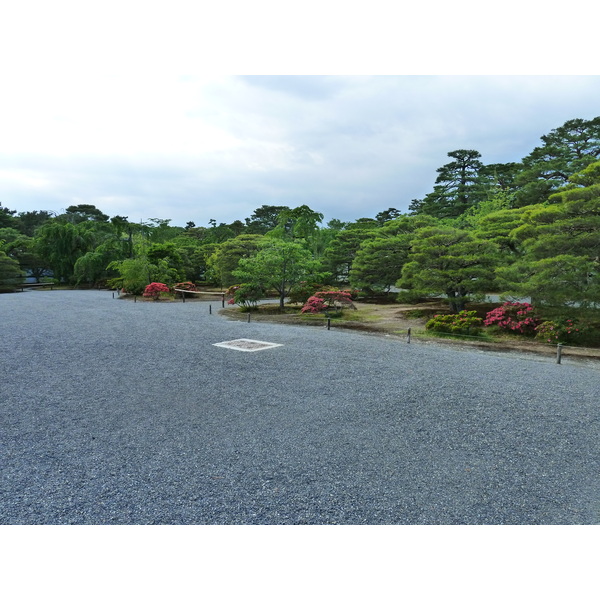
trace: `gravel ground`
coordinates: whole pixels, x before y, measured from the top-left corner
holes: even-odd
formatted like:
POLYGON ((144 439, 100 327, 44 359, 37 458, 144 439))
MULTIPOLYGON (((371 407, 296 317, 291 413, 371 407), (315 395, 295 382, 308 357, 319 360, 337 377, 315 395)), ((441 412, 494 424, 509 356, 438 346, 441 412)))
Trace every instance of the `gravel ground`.
POLYGON ((0 437, 1 445, 0 524, 597 524, 600 520, 599 399, 600 371, 578 364, 556 365, 552 359, 455 348, 337 330, 229 321, 215 314, 221 303, 216 299, 210 316, 207 302, 161 303, 119 301, 106 291, 36 291, 0 295, 0 437), (212 345, 240 337, 283 344, 260 352, 241 352, 212 345))

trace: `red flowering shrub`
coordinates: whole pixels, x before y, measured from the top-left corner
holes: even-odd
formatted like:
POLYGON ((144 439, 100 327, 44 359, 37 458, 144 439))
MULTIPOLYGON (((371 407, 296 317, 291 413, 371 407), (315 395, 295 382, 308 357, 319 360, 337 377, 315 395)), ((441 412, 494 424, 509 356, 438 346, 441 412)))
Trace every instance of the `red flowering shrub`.
POLYGON ((196 285, 189 281, 175 284, 173 287, 175 289, 190 291, 196 291, 197 289, 196 285))
POLYGON ((307 300, 301 310, 301 313, 317 313, 328 309, 350 307, 348 308, 356 309, 352 301, 352 297, 350 292, 346 290, 333 290, 331 291, 323 291, 317 292, 307 300))
POLYGON ((161 294, 169 293, 169 287, 162 283, 154 282, 145 287, 143 294, 144 297, 153 298, 154 300, 158 300, 161 294))
POLYGON ((182 282, 174 284, 172 288, 174 291, 177 290, 176 294, 180 294, 184 297, 193 297, 194 294, 186 294, 187 291, 192 292, 196 291, 197 289, 196 285, 189 281, 185 281, 187 282, 182 282), (180 291, 184 289, 186 291, 180 291))
POLYGON ((505 302, 503 305, 487 313, 484 322, 484 326, 495 326, 503 330, 520 334, 529 335, 533 335, 539 322, 535 315, 533 306, 529 303, 505 302))
POLYGON ((324 311, 327 307, 326 301, 319 297, 315 296, 311 296, 306 302, 301 309, 301 313, 313 313, 315 314, 324 311))

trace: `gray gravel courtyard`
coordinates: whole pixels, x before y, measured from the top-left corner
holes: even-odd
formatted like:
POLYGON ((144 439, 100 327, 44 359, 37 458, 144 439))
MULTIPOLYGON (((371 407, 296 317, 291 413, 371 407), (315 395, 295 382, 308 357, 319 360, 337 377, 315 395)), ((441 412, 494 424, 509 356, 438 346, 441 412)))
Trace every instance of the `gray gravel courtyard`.
POLYGON ((337 330, 230 321, 216 314, 221 301, 203 302, 136 302, 114 299, 110 291, 35 291, 0 295, 0 524, 597 524, 600 520, 600 370, 576 363, 556 365, 553 360, 517 354, 502 354, 337 330), (257 352, 242 352, 212 345, 241 337, 282 345, 257 352))

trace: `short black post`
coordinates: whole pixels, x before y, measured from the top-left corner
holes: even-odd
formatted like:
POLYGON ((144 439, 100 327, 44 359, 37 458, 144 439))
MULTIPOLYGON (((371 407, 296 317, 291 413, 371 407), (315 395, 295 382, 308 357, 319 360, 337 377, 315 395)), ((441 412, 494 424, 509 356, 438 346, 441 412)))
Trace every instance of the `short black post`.
POLYGON ((329 318, 327 318, 327 330, 330 330, 331 324, 331 319, 329 318))
POLYGON ((112 298, 114 299, 115 298, 114 291, 112 294, 112 298))
POLYGON ((185 292, 181 292, 182 296, 182 302, 185 303, 185 292))
POLYGON ((134 294, 134 303, 138 302, 137 301, 137 295, 134 294))
POLYGON ((212 305, 209 304, 209 314, 212 314, 212 305))
POLYGON ((563 344, 559 343, 557 345, 557 353, 556 362, 557 364, 561 364, 562 345, 563 344))
POLYGON ((225 306, 225 303, 224 294, 222 296, 222 308, 226 307, 225 306))
POLYGON ((249 311, 247 321, 249 324, 251 320, 251 315, 249 311))
POLYGON ((411 339, 411 329, 409 326, 407 333, 407 343, 409 343, 410 345, 411 339))

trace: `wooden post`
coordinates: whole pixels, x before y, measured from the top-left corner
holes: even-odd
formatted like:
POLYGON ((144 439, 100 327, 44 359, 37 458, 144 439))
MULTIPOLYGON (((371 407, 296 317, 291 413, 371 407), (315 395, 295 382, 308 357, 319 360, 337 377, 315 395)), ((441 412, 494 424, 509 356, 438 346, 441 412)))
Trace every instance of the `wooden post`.
POLYGON ((411 339, 411 329, 409 326, 407 333, 407 343, 409 343, 410 345, 411 339))
POLYGON ((557 364, 561 364, 562 345, 563 344, 559 343, 557 345, 557 351, 556 362, 557 364))

